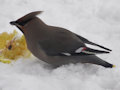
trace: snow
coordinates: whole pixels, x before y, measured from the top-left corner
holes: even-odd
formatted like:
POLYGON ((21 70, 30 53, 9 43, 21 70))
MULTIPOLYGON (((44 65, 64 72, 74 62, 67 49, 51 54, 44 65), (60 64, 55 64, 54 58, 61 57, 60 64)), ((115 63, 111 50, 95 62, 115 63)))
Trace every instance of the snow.
POLYGON ((22 34, 18 29, 14 27, 9 24, 10 21, 15 20, 28 13, 33 11, 37 11, 39 10, 44 11, 39 17, 46 23, 50 25, 63 27, 68 29, 74 32, 87 38, 92 41, 97 43, 108 47, 112 49, 112 53, 104 55, 100 55, 98 56, 105 60, 116 65, 116 68, 111 69, 107 69, 103 67, 95 65, 85 64, 86 65, 80 64, 75 65, 73 64, 62 66, 56 69, 53 69, 49 66, 43 62, 39 60, 34 57, 32 57, 28 59, 24 59, 22 58, 16 61, 11 64, 6 64, 0 63, 0 90, 120 90, 120 60, 119 62, 120 51, 120 0, 0 0, 0 32, 4 32, 5 31, 10 32, 16 29, 22 34))

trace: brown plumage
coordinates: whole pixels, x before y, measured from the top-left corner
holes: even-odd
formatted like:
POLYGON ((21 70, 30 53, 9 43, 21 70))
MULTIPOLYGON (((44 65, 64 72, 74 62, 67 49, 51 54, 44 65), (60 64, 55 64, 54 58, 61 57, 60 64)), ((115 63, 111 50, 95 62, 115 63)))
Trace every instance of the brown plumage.
POLYGON ((105 66, 103 67, 108 67, 112 68, 113 66, 113 65, 101 59, 94 54, 96 54, 109 53, 111 50, 100 45, 94 43, 66 29, 58 27, 52 26, 50 26, 46 24, 40 19, 37 17, 35 16, 41 13, 43 11, 37 11, 28 14, 17 20, 9 23, 16 26, 23 32, 23 33, 25 36, 28 48, 33 54, 35 56, 41 60, 42 60, 56 67, 59 66, 66 64, 73 63, 90 63, 105 66), (106 50, 106 51, 97 50, 89 48, 85 45, 86 43, 100 47, 106 50))

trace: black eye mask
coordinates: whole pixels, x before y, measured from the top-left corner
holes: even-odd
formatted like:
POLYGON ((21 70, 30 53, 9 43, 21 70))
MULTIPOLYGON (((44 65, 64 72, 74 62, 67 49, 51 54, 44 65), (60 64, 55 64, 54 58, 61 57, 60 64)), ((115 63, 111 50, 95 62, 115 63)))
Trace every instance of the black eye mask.
POLYGON ((28 23, 28 22, 32 20, 32 18, 23 22, 20 22, 16 21, 16 23, 17 23, 22 26, 23 26, 28 23))

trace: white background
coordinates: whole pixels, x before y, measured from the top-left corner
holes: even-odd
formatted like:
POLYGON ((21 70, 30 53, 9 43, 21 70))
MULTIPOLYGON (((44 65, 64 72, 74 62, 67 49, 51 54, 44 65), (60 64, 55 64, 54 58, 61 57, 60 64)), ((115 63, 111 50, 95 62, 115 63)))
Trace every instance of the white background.
MULTIPOLYGON (((113 50, 110 54, 103 55, 99 55, 101 58, 111 63, 116 65, 116 68, 111 69, 107 69, 103 67, 89 64, 84 65, 80 64, 74 65, 73 64, 60 67, 56 69, 51 69, 44 63, 37 59, 33 57, 29 59, 22 59, 22 58, 11 64, 6 64, 0 63, 0 90, 120 90, 120 58, 119 60, 120 54, 120 0, 0 0, 0 32, 5 32, 3 31, 11 32, 16 29, 18 32, 19 30, 15 27, 10 25, 9 22, 15 20, 28 13, 33 11, 37 11, 39 10, 44 11, 39 17, 46 23, 50 25, 55 26, 63 27, 72 31, 87 38, 88 39, 94 42, 105 46, 108 47, 113 50)), ((22 34, 21 31, 20 34, 22 34)))

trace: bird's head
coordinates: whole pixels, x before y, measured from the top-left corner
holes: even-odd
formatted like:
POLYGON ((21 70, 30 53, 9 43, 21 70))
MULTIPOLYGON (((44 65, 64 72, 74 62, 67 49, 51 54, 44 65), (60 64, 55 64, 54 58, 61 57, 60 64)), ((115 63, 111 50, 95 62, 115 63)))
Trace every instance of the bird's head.
POLYGON ((34 18, 37 17, 35 16, 42 13, 42 11, 34 11, 36 12, 32 12, 26 15, 15 21, 11 21, 10 24, 13 25, 14 25, 20 29, 24 34, 25 30, 24 32, 24 26, 30 21, 34 18))

